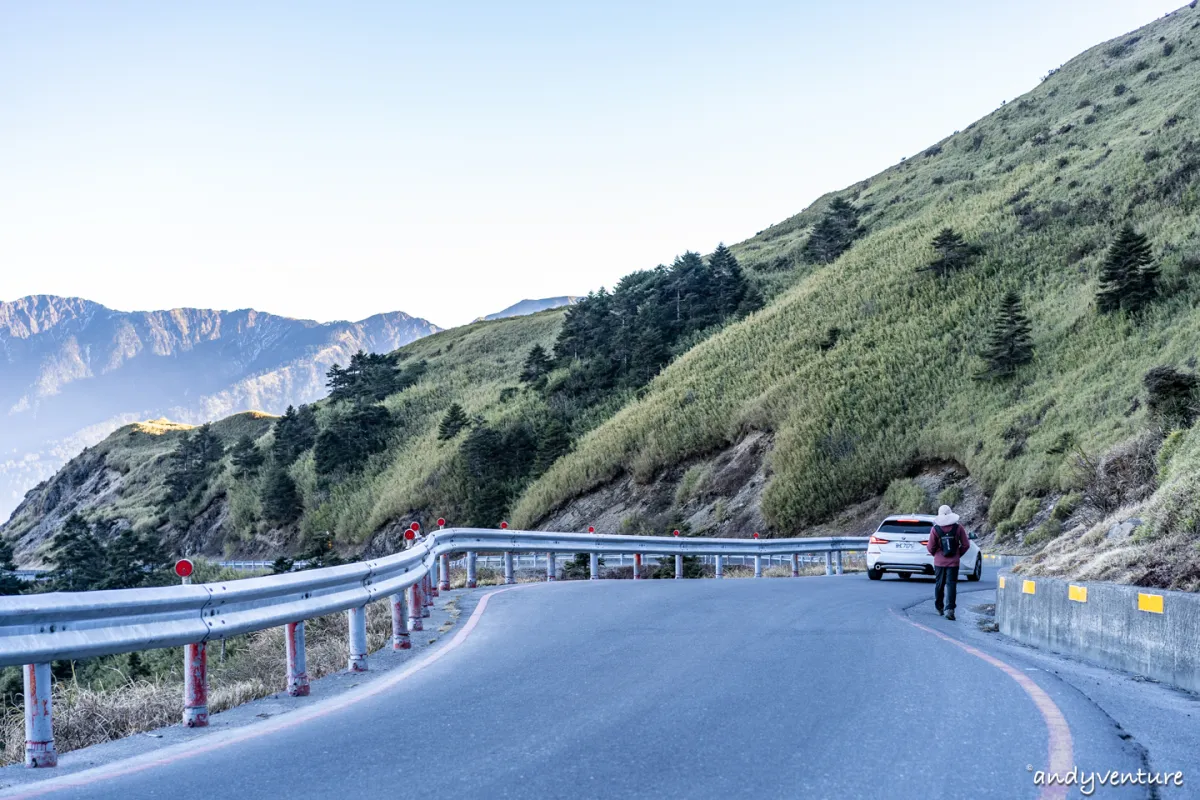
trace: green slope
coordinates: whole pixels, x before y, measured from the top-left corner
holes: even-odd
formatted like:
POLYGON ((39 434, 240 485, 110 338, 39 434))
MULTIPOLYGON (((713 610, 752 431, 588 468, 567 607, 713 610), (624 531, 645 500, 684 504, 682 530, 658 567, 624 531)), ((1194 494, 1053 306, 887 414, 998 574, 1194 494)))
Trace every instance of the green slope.
MULTIPOLYGON (((776 534, 791 533, 881 489, 921 460, 956 459, 1007 504, 1018 496, 1052 491, 1064 478, 1064 441, 1104 449, 1141 426, 1141 412, 1133 410, 1144 371, 1157 364, 1184 365, 1195 352, 1200 320, 1193 307, 1200 296, 1200 201, 1200 28, 1200 11, 1188 8, 1078 56, 1025 96, 912 158, 839 194, 863 209, 868 234, 832 265, 811 269, 771 306, 692 349, 663 372, 644 396, 594 431, 525 493, 514 514, 517 524, 531 525, 573 498, 627 471, 645 477, 694 455, 722 448, 750 430, 767 429, 776 433, 763 508, 776 534), (1117 228, 1128 220, 1149 236, 1163 268, 1166 296, 1141 320, 1095 313, 1098 265, 1117 228), (1016 380, 1002 384, 972 381, 986 327, 1004 290, 1018 290, 1033 320, 1037 359, 1016 380), (948 225, 982 248, 982 256, 971 268, 944 281, 918 269, 932 261, 931 239, 948 225), (833 327, 841 330, 833 348, 823 349, 833 327)), ((737 247, 740 255, 764 266, 795 262, 825 202, 737 247)))
MULTIPOLYGON (((1024 97, 883 173, 823 198, 807 210, 732 248, 771 304, 686 351, 647 386, 612 392, 599 403, 570 411, 574 448, 539 475, 541 464, 510 487, 512 522, 533 527, 555 510, 626 473, 643 480, 730 445, 752 431, 771 431, 770 476, 762 501, 770 535, 793 534, 882 489, 926 460, 958 460, 993 497, 991 518, 1002 521, 1020 498, 1053 494, 1072 482, 1069 446, 1100 452, 1144 428, 1141 377, 1152 365, 1188 366, 1200 340, 1200 221, 1200 100, 1200 12, 1187 8, 1076 58, 1024 97), (1128 221, 1150 237, 1163 271, 1163 296, 1142 317, 1097 314, 1094 302, 1099 264, 1117 229, 1128 221), (1033 321, 1036 360, 1009 382, 973 381, 989 320, 1005 290, 1018 291, 1033 321), (855 203, 868 233, 831 264, 815 265, 803 255, 812 231, 835 196, 855 203), (933 259, 932 238, 949 225, 981 249, 974 265, 945 279, 919 270, 933 259)), ((385 548, 400 524, 412 518, 466 520, 462 435, 451 442, 437 439, 437 425, 452 402, 493 430, 537 426, 556 396, 519 383, 522 362, 535 343, 552 350, 566 312, 560 309, 525 317, 478 323, 428 337, 397 351, 403 367, 425 360, 429 368, 416 384, 382 401, 393 423, 386 448, 350 474, 318 476, 311 448, 286 469, 302 496, 304 511, 297 523, 275 527, 263 520, 263 477, 233 478, 228 456, 208 483, 189 529, 208 551, 294 552, 330 532, 345 551, 385 548)), ((160 444, 137 458, 140 478, 84 507, 92 519, 120 518, 179 537, 164 508, 160 444)), ((9 537, 51 520, 42 501, 79 476, 87 454, 74 461, 3 530, 9 537)), ((346 406, 322 402, 316 420, 325 431, 346 406)), ((114 461, 129 452, 117 433, 104 444, 114 461)), ((552 388, 573 375, 574 366, 562 362, 550 378, 552 388)), ((268 453, 275 435, 264 428, 248 431, 268 453)), ((1189 519, 1175 499, 1172 519, 1189 519)))

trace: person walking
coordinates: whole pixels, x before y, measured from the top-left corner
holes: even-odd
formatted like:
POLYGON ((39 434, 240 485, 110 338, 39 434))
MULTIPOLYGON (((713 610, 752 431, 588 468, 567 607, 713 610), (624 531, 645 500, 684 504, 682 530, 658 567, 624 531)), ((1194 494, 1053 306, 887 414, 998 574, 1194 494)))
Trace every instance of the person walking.
POLYGON ((957 582, 961 556, 968 552, 970 545, 968 533, 962 525, 958 524, 960 517, 946 505, 942 505, 939 509, 929 536, 927 550, 934 558, 935 582, 935 606, 939 615, 945 614, 946 619, 955 621, 957 582))

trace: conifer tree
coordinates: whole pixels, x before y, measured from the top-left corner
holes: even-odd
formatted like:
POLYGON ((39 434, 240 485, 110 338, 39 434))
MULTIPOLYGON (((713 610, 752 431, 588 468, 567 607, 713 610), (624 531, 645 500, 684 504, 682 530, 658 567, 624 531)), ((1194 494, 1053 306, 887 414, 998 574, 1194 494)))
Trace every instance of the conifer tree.
POLYGON ((211 425, 206 423, 190 433, 184 435, 171 457, 171 468, 165 480, 169 490, 169 501, 177 503, 187 498, 193 490, 200 486, 207 478, 213 465, 220 461, 224 454, 224 447, 219 438, 212 430, 211 425))
POLYGON ((545 349, 539 344, 535 344, 529 352, 523 366, 520 381, 527 383, 535 383, 549 372, 551 368, 551 361, 545 349))
POLYGON ((943 278, 968 266, 973 259, 978 253, 978 248, 967 243, 963 237, 952 229, 947 227, 941 230, 933 240, 932 245, 936 255, 934 260, 919 271, 931 271, 943 278))
POLYGON ((457 403, 452 403, 443 417, 439 426, 438 439, 444 441, 452 439, 464 428, 468 425, 469 420, 462 407, 457 403))
POLYGON ((364 466, 371 455, 383 451, 387 445, 394 426, 394 420, 387 408, 377 404, 353 406, 348 412, 332 415, 326 427, 317 437, 314 452, 314 466, 319 475, 328 475, 341 470, 352 472, 364 466))
POLYGON ((167 560, 156 540, 146 535, 139 535, 127 528, 104 547, 105 567, 103 579, 93 588, 98 589, 116 589, 137 588, 159 584, 165 576, 167 560))
POLYGON ((272 448, 274 458, 278 465, 285 467, 290 465, 302 454, 315 444, 318 428, 314 409, 309 405, 302 405, 297 409, 289 405, 283 416, 277 419, 273 427, 274 441, 272 448))
POLYGON ((303 510, 301 498, 294 482, 285 469, 277 467, 269 472, 262 490, 261 499, 265 520, 276 525, 284 525, 292 523, 299 518, 303 510))
POLYGON ((824 264, 831 263, 851 246, 855 240, 863 235, 865 231, 859 222, 859 210, 848 201, 840 197, 833 200, 821 220, 815 225, 805 246, 805 256, 810 262, 824 264))
POLYGON ((1137 232, 1131 224, 1126 224, 1110 247, 1100 271, 1100 287, 1096 295, 1097 308, 1102 314, 1120 310, 1138 311, 1155 298, 1158 292, 1159 268, 1154 260, 1147 237, 1137 232))
POLYGON ((246 478, 256 475, 265 460, 264 454, 257 448, 253 439, 247 435, 243 435, 234 445, 231 456, 235 478, 246 478))
POLYGON ((1033 344, 1031 336, 1031 324, 1023 310, 1020 298, 1015 292, 1009 291, 1002 297, 993 326, 981 355, 987 365, 979 377, 984 378, 1000 378, 1012 376, 1022 364, 1030 363, 1033 356, 1033 344))
POLYGON ((9 542, 0 539, 0 595, 12 595, 21 593, 25 587, 23 582, 12 572, 17 568, 14 562, 14 554, 12 546, 9 542))
POLYGON ((51 567, 49 579, 50 585, 54 591, 87 591, 95 588, 105 578, 106 566, 103 547, 89 524, 77 514, 73 514, 65 520, 62 529, 52 538, 47 560, 51 567))

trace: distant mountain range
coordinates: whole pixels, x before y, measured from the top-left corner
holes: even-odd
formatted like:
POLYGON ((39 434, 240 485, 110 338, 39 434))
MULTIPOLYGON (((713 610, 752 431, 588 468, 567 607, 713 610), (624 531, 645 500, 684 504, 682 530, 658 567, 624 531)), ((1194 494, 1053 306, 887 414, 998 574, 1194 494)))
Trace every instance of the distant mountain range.
POLYGON ((326 395, 325 374, 333 363, 345 364, 355 351, 388 352, 440 329, 428 321, 400 312, 379 314, 360 321, 323 323, 287 318, 253 310, 179 309, 123 313, 84 299, 39 295, 0 303, 0 521, 5 520, 29 488, 48 477, 84 447, 96 444, 120 425, 164 416, 176 422, 200 423, 250 409, 280 414, 288 405, 309 402, 326 395))
POLYGON ((499 312, 482 317, 481 320, 493 320, 521 316, 535 313, 549 309, 572 305, 577 302, 580 298, 576 296, 560 296, 535 300, 525 299, 499 312))

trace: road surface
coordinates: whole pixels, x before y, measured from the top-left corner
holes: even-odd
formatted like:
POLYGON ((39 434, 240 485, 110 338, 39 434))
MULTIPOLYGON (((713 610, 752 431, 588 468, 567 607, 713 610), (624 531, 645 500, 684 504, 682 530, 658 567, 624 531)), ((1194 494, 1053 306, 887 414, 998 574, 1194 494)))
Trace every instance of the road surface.
MULTIPOLYGON (((1143 751, 1085 696, 1010 653, 997 651, 968 618, 949 623, 932 613, 931 582, 871 581, 861 574, 797 579, 573 582, 525 586, 493 594, 423 668, 376 679, 387 687, 313 703, 320 713, 301 720, 304 710, 218 736, 164 749, 154 758, 115 763, 46 783, 13 788, 18 795, 64 798, 197 798, 558 798, 1031 798, 1044 796, 1033 778, 1053 760, 1085 769, 1135 771, 1144 766, 1143 751)), ((960 584, 960 609, 994 600, 994 583, 960 584)), ((1101 797, 1148 797, 1145 786, 1099 791, 1101 797)), ((1197 795, 1164 791, 1163 798, 1197 795)))

